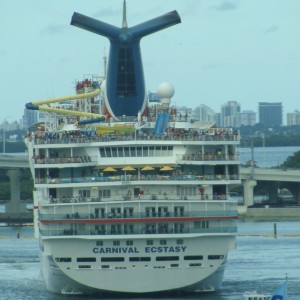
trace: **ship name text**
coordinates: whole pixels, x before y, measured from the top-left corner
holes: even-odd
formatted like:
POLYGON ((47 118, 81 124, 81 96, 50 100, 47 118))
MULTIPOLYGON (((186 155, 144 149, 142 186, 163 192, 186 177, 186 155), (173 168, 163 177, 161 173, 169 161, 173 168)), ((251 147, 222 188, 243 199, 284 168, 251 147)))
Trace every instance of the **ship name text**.
MULTIPOLYGON (((120 253, 118 254, 125 253, 140 253, 139 249, 136 247, 96 247, 92 249, 93 253, 102 254, 114 254, 120 253)), ((185 252, 187 247, 188 246, 157 246, 159 247, 152 246, 148 246, 144 248, 144 253, 172 253, 185 252)))

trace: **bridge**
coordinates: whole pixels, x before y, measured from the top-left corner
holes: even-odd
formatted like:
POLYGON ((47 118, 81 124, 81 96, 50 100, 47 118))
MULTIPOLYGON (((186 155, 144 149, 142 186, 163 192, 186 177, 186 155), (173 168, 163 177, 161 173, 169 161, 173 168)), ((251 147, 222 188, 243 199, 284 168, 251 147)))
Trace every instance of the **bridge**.
POLYGON ((258 181, 263 181, 268 182, 269 192, 269 198, 275 201, 278 197, 278 189, 284 187, 288 189, 297 203, 300 204, 300 170, 286 169, 280 169, 258 168, 250 167, 248 168, 241 168, 241 178, 244 189, 244 204, 247 206, 253 205, 253 189, 256 185, 258 181))
POLYGON ((241 168, 241 178, 242 180, 251 179, 259 181, 274 181, 293 182, 299 182, 300 180, 300 170, 286 169, 281 169, 259 168, 253 168, 253 171, 251 167, 249 168, 241 168))
POLYGON ((12 169, 29 168, 29 163, 27 154, 23 153, 25 154, 16 155, 12 154, 4 154, 0 155, 0 168, 3 169, 12 169))
POLYGON ((241 168, 241 177, 244 193, 244 205, 238 207, 240 217, 251 218, 259 219, 257 218, 265 219, 280 218, 299 219, 300 211, 300 170, 286 169, 272 169, 249 167, 251 168, 241 168), (254 203, 254 188, 259 180, 265 182, 267 187, 268 187, 269 205, 262 206, 258 207, 252 206, 254 203), (289 195, 279 194, 278 193, 283 187, 289 190, 290 194, 289 195), (283 198, 286 196, 293 200, 293 204, 286 202, 288 198, 283 198))
MULTIPOLYGON (((244 191, 244 211, 247 211, 247 207, 253 205, 254 193, 254 188, 257 184, 257 181, 264 181, 268 184, 269 190, 269 198, 276 202, 278 198, 278 187, 284 185, 292 194, 297 203, 300 204, 300 170, 286 169, 279 169, 259 168, 251 167, 247 168, 241 167, 241 178, 244 191)), ((21 170, 29 167, 29 163, 27 155, 25 153, 22 155, 0 155, 0 169, 6 169, 10 179, 11 193, 11 201, 6 204, 6 211, 13 215, 22 214, 26 211, 26 204, 20 202, 20 184, 21 170)))
POLYGON ((5 214, 0 214, 0 221, 3 221, 13 223, 25 221, 27 222, 31 220, 32 223, 32 213, 27 211, 26 203, 20 202, 20 186, 21 170, 24 169, 29 168, 29 163, 27 155, 25 154, 4 154, 0 155, 0 169, 5 169, 8 176, 10 180, 11 201, 5 204, 5 214))

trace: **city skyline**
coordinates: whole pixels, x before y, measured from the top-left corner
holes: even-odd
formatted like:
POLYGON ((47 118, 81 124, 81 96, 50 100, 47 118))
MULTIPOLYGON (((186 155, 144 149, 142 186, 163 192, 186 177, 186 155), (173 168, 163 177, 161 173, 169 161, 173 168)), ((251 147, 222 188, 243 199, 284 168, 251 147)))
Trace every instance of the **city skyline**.
MULTIPOLYGON (((136 0, 127 0, 127 18, 130 25, 139 24, 145 14, 149 19, 176 9, 181 17, 182 23, 141 41, 141 45, 147 89, 155 92, 158 85, 164 81, 170 82, 176 87, 173 103, 180 106, 187 105, 194 108, 202 104, 209 105, 216 113, 223 103, 233 100, 239 102, 244 110, 258 111, 258 102, 282 102, 284 120, 287 113, 296 111, 300 96, 298 71, 300 67, 300 44, 297 38, 300 31, 300 20, 297 13, 300 8, 300 2, 289 0, 244 1, 240 0, 223 1, 215 0, 172 0, 143 2, 136 0)), ((18 0, 13 2, 5 2, 1 11, 2 41, 0 48, 3 108, 0 113, 0 124, 5 120, 9 122, 21 118, 26 102, 74 94, 76 80, 82 80, 85 74, 103 74, 102 58, 108 50, 108 42, 103 38, 70 26, 71 17, 74 11, 108 22, 117 26, 121 26, 123 0, 114 1, 104 0, 91 0, 88 5, 81 1, 60 1, 42 2, 35 0, 25 2, 18 0)))
MULTIPOLYGON (((241 105, 236 101, 228 101, 222 104, 219 112, 216 112, 208 106, 204 104, 202 104, 194 108, 183 106, 177 106, 177 115, 190 115, 192 119, 197 120, 216 123, 216 127, 228 127, 237 128, 248 125, 252 126, 259 123, 273 127, 268 123, 272 121, 274 126, 283 126, 300 125, 300 112, 296 110, 296 111, 286 114, 285 118, 283 118, 282 109, 283 111, 282 103, 264 102, 259 103, 259 108, 257 112, 252 110, 242 109, 241 105), (261 106, 263 104, 268 107, 265 115, 261 113, 261 106), (280 110, 273 112, 273 108, 274 104, 280 110), (274 113, 278 114, 276 118, 269 117, 274 113), (288 119, 287 122, 283 124, 283 119, 288 119)), ((24 113, 21 119, 12 121, 6 120, 0 124, 0 129, 6 128, 6 129, 19 127, 25 129, 37 122, 43 122, 43 116, 41 120, 37 110, 28 110, 24 109, 24 113)), ((149 93, 150 103, 156 102, 159 98, 157 93, 149 93)))

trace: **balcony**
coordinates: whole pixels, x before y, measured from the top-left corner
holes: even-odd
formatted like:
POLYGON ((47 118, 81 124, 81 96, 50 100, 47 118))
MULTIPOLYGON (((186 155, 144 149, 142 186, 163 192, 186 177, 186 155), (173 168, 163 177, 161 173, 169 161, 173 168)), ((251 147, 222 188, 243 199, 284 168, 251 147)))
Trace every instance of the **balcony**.
POLYGON ((226 134, 219 135, 207 133, 205 134, 195 134, 195 132, 189 132, 183 133, 179 132, 175 134, 159 135, 152 135, 148 136, 140 135, 135 133, 124 135, 120 135, 115 133, 111 133, 106 135, 101 135, 94 134, 92 136, 79 131, 78 133, 74 133, 74 135, 69 135, 63 132, 61 135, 45 135, 37 136, 29 138, 35 145, 54 144, 79 144, 100 142, 103 143, 107 142, 124 141, 146 141, 184 141, 215 142, 234 141, 239 142, 240 138, 238 132, 230 132, 226 131, 226 134))
POLYGON ((165 230, 160 230, 159 228, 155 228, 150 230, 144 228, 131 230, 131 229, 112 230, 106 227, 104 230, 79 230, 75 229, 47 230, 40 230, 40 234, 45 237, 54 237, 63 236, 61 237, 70 236, 91 236, 122 235, 134 235, 157 234, 166 234, 170 235, 183 234, 228 234, 235 235, 237 232, 237 226, 222 226, 224 227, 202 228, 172 228, 165 230))
POLYGON ((228 155, 222 154, 220 155, 211 153, 203 154, 195 154, 191 153, 193 154, 177 155, 177 161, 180 165, 181 162, 200 162, 219 163, 224 164, 224 162, 229 162, 227 161, 234 162, 239 162, 239 156, 238 154, 234 155, 228 155))
POLYGON ((151 212, 129 213, 103 213, 98 215, 92 214, 86 214, 77 212, 73 214, 40 214, 40 219, 42 223, 45 221, 55 221, 59 222, 64 219, 73 223, 77 220, 85 221, 87 222, 97 220, 100 222, 104 220, 109 220, 111 221, 130 218, 131 219, 141 220, 141 222, 147 222, 147 218, 157 218, 158 223, 160 218, 178 218, 179 222, 182 217, 186 221, 190 221, 187 219, 205 218, 214 217, 212 218, 230 217, 237 218, 237 210, 227 210, 211 211, 208 210, 204 211, 195 211, 173 212, 151 212))
POLYGON ((43 165, 48 164, 46 165, 61 164, 68 164, 93 165, 91 166, 97 165, 97 157, 85 156, 81 156, 65 157, 67 156, 59 157, 43 157, 35 156, 37 157, 33 157, 35 165, 43 165))
POLYGON ((136 184, 153 184, 154 181, 156 181, 160 184, 165 184, 166 182, 170 182, 178 184, 186 182, 190 182, 192 184, 202 184, 208 181, 233 181, 240 180, 240 175, 236 174, 235 175, 209 174, 203 175, 185 174, 180 175, 140 175, 142 176, 134 175, 127 175, 105 176, 95 176, 60 178, 35 178, 35 184, 61 184, 96 183, 108 183, 113 182, 123 184, 131 184, 132 182, 136 182, 136 184))

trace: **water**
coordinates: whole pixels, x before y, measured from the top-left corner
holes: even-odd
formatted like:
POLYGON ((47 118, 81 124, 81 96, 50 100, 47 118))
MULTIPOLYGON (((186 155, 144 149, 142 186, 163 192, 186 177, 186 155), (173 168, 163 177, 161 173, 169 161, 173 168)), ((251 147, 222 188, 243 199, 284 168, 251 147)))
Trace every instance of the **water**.
MULTIPOLYGON (((290 237, 280 236, 276 238, 260 236, 237 236, 237 250, 229 254, 222 291, 211 294, 169 295, 150 297, 136 297, 140 300, 159 299, 176 300, 186 299, 197 300, 240 300, 244 291, 258 291, 273 292, 283 281, 288 272, 288 286, 289 300, 300 300, 300 257, 299 253, 300 237, 290 237)), ((51 300, 74 299, 87 299, 91 300, 100 299, 114 299, 111 297, 96 296, 82 297, 66 297, 52 294, 46 291, 39 272, 38 243, 36 239, 30 238, 15 239, 16 228, 8 228, 0 227, 0 236, 14 236, 10 237, 0 238, 0 299, 32 300, 40 299, 51 300)), ((272 234, 274 222, 240 222, 238 224, 240 234, 272 234)), ((300 234, 300 222, 277 222, 277 234, 300 234)), ((22 236, 32 235, 33 229, 28 227, 20 230, 22 236)), ((127 297, 121 297, 121 299, 134 299, 127 297)))
MULTIPOLYGON (((287 158, 295 153, 295 152, 300 151, 300 147, 295 146, 293 147, 271 147, 261 148, 263 147, 253 149, 254 159, 258 167, 264 168, 277 167, 283 163, 287 158)), ((240 155, 240 160, 243 165, 247 164, 248 161, 252 160, 251 148, 239 148, 238 151, 240 155)))

